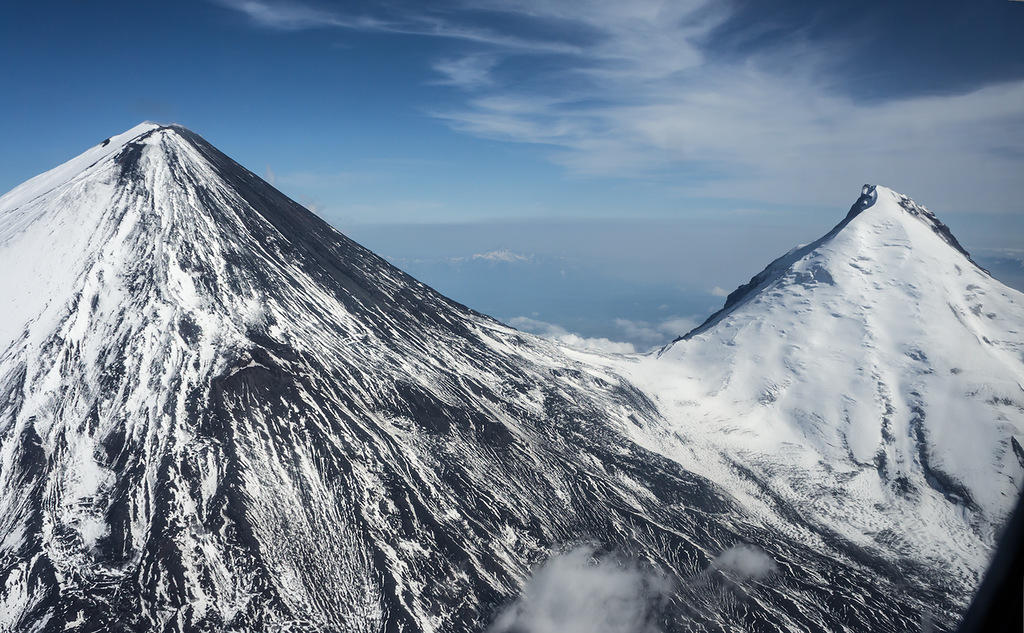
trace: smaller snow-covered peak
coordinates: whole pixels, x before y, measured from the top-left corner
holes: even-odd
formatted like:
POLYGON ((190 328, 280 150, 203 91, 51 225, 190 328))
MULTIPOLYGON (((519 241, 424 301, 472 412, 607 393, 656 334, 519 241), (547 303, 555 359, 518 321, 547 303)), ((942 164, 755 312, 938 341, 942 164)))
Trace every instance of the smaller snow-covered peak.
POLYGON ((901 221, 910 216, 928 227, 947 244, 969 259, 969 254, 953 235, 949 228, 924 206, 918 204, 909 197, 891 189, 880 185, 865 184, 862 188, 861 195, 851 208, 845 219, 821 240, 827 240, 836 235, 854 221, 861 222, 869 222, 876 225, 894 221, 901 221))
POLYGON ((637 383, 646 384, 676 411, 667 417, 683 421, 672 433, 687 432, 688 420, 696 420, 693 433, 710 434, 755 465, 787 461, 780 470, 769 473, 841 528, 865 521, 866 533, 885 534, 872 511, 847 511, 853 508, 904 507, 895 532, 915 532, 923 550, 942 551, 968 575, 984 564, 991 537, 1017 499, 1024 463, 1018 447, 1024 434, 1024 330, 1024 295, 1004 286, 972 262, 947 229, 928 209, 885 187, 867 186, 844 220, 823 238, 780 257, 727 298, 726 306, 697 329, 644 362, 637 383), (964 527, 978 536, 974 545, 958 536, 941 544, 964 527), (932 526, 958 526, 946 534, 932 526), (924 519, 921 529, 906 529, 924 519), (820 492, 834 484, 833 493, 820 492))
POLYGON ((886 187, 875 185, 864 185, 861 197, 851 210, 851 215, 859 215, 859 211, 855 212, 859 205, 863 206, 862 211, 870 208, 875 209, 880 213, 905 213, 926 225, 947 244, 969 259, 969 254, 958 241, 947 226, 925 207, 916 203, 909 197, 886 187))
POLYGON ((969 254, 960 244, 947 226, 925 207, 914 202, 910 197, 880 185, 865 184, 858 199, 853 205, 844 220, 822 239, 827 240, 841 231, 852 222, 870 222, 875 224, 904 219, 908 215, 927 226, 945 242, 969 259, 969 254))
MULTIPOLYGON (((678 340, 684 340, 706 331, 774 284, 781 283, 793 276, 794 267, 805 268, 809 266, 822 275, 827 275, 829 269, 856 266, 856 261, 868 255, 885 258, 885 253, 891 251, 896 260, 903 260, 905 248, 920 251, 931 259, 963 258, 969 266, 979 268, 945 225, 931 211, 904 195, 883 186, 866 184, 845 218, 824 236, 812 243, 795 248, 769 264, 766 268, 729 294, 722 309, 712 315, 702 324, 678 340)), ((803 280, 803 272, 795 276, 803 280)))
MULTIPOLYGON (((877 200, 878 190, 877 185, 865 184, 862 188, 861 195, 851 208, 846 218, 846 222, 858 215, 866 209, 874 205, 877 200)), ((884 187, 882 191, 888 191, 884 187)))

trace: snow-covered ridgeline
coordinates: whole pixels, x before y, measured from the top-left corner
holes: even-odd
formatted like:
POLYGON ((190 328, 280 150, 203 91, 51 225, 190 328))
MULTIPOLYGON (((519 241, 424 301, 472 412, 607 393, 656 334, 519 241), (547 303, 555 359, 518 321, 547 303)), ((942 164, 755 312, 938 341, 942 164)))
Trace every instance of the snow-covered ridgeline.
POLYGON ((947 629, 976 579, 1019 476, 1008 437, 1020 431, 1020 340, 1021 299, 974 268, 926 211, 882 187, 867 192, 846 222, 820 241, 774 263, 714 321, 657 357, 597 356, 520 333, 442 297, 358 246, 182 127, 141 126, 0 198, 0 263, 18 271, 0 289, 12 305, 0 327, 0 627, 90 631, 103 626, 179 630, 469 630, 482 628, 524 583, 530 566, 559 544, 585 541, 634 552, 678 579, 662 627, 872 631, 909 629, 928 611, 947 629), (741 541, 760 544, 784 572, 773 584, 736 585, 719 577, 687 583, 721 553, 741 541))

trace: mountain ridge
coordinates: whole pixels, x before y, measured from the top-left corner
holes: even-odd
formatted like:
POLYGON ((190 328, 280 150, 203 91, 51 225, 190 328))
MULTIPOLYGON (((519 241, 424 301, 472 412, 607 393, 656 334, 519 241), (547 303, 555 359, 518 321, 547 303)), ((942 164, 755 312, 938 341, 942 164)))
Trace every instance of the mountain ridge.
POLYGON ((809 244, 796 247, 772 262, 759 273, 727 295, 724 306, 691 331, 681 336, 661 349, 659 354, 679 340, 686 340, 710 328, 733 309, 784 273, 795 263, 833 239, 863 213, 876 206, 880 188, 883 196, 895 199, 902 210, 927 226, 956 251, 962 255, 973 265, 984 271, 970 256, 955 237, 947 226, 925 207, 918 205, 911 199, 888 188, 867 184, 862 187, 861 194, 844 219, 821 238, 809 244))
MULTIPOLYGON (((1017 474, 1009 469, 1010 441, 986 430, 974 453, 995 455, 963 481, 977 510, 929 485, 919 457, 932 455, 932 474, 963 475, 961 466, 912 442, 918 429, 934 434, 933 383, 902 384, 919 373, 910 349, 879 337, 849 346, 886 373, 893 407, 884 469, 873 463, 871 438, 838 441, 843 415, 800 392, 801 383, 769 362, 784 348, 753 345, 732 334, 745 326, 729 318, 786 319, 792 331, 803 316, 842 298, 801 294, 835 286, 796 276, 753 313, 734 310, 716 326, 656 357, 602 355, 565 347, 502 325, 431 290, 356 244, 183 127, 153 125, 121 135, 0 198, 0 263, 13 272, 0 285, 11 307, 0 321, 0 624, 15 630, 241 631, 483 630, 516 598, 536 563, 578 544, 630 553, 669 578, 673 591, 649 613, 652 622, 666 631, 698 629, 899 631, 915 627, 926 612, 942 631, 952 628, 990 550, 1000 504, 1017 474), (744 542, 759 546, 780 572, 767 579, 715 571, 718 558, 744 542), (792 397, 818 407, 821 425, 791 425, 792 397), (921 527, 913 517, 924 508, 935 521, 920 538, 897 531, 921 527), (926 536, 954 554, 953 565, 920 548, 926 536), (978 494, 976 482, 995 472, 1002 479, 994 495, 978 494), (715 355, 740 343, 755 359, 715 355), (903 415, 917 403, 928 413, 917 424, 903 415), (835 492, 847 494, 847 507, 834 508, 835 492), (914 489, 897 492, 901 473, 914 489), (767 443, 765 430, 789 442, 767 443)), ((982 415, 978 429, 1023 427, 1004 373, 1015 371, 1013 321, 1021 314, 1019 298, 998 299, 999 288, 983 280, 975 291, 984 309, 962 302, 959 317, 1009 355, 1001 364, 975 353, 948 384, 974 386, 980 376, 1004 376, 970 405, 982 415)), ((891 261, 854 260, 861 289, 877 302, 912 301, 934 283, 888 293, 882 273, 891 261)), ((948 371, 943 356, 927 348, 928 369, 948 371)))
MULTIPOLYGON (((730 304, 693 332, 659 351, 631 380, 649 393, 659 393, 668 433, 684 432, 727 449, 738 462, 789 495, 792 502, 831 525, 857 526, 847 535, 869 546, 889 539, 923 552, 936 544, 953 565, 949 572, 969 579, 983 565, 993 538, 1015 504, 1024 475, 1018 453, 1024 407, 1024 338, 1021 327, 1024 295, 1000 284, 974 263, 937 219, 907 197, 882 187, 866 188, 846 219, 825 237, 776 260, 735 293, 730 304), (895 521, 873 507, 895 509, 904 516, 895 521), (900 533, 916 523, 916 534, 900 533), (974 540, 962 538, 961 529, 974 535, 974 540)), ((674 455, 681 450, 662 438, 650 437, 643 444, 674 455)))

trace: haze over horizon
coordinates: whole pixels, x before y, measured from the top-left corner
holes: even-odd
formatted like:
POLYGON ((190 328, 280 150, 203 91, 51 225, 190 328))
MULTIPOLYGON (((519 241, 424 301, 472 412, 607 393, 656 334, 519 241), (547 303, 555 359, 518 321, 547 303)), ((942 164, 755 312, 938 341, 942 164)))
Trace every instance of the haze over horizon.
POLYGON ((854 7, 802 2, 541 2, 494 0, 482 3, 304 2, 266 0, 196 0, 168 6, 141 6, 124 2, 7 4, 0 28, 0 85, 6 86, 0 121, 0 192, 145 119, 185 124, 343 231, 459 301, 530 330, 607 339, 643 348, 706 316, 730 290, 778 255, 821 234, 840 219, 865 181, 894 187, 935 211, 972 253, 1004 281, 1021 287, 1024 147, 1024 4, 1002 0, 973 3, 862 3, 854 7))

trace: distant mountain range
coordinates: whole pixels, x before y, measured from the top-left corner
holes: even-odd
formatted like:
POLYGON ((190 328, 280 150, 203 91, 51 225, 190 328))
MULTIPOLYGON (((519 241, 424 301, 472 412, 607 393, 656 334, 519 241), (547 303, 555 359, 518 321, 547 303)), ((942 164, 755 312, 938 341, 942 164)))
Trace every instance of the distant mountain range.
POLYGON ((518 331, 440 295, 341 234, 183 127, 142 124, 0 197, 0 203, 0 540, 0 631, 481 631, 572 630, 617 631, 910 631, 955 628, 983 570, 1024 477, 1024 296, 989 277, 927 209, 884 187, 867 187, 844 220, 822 240, 784 255, 727 298, 725 309, 657 354, 619 356, 583 350, 518 331))

